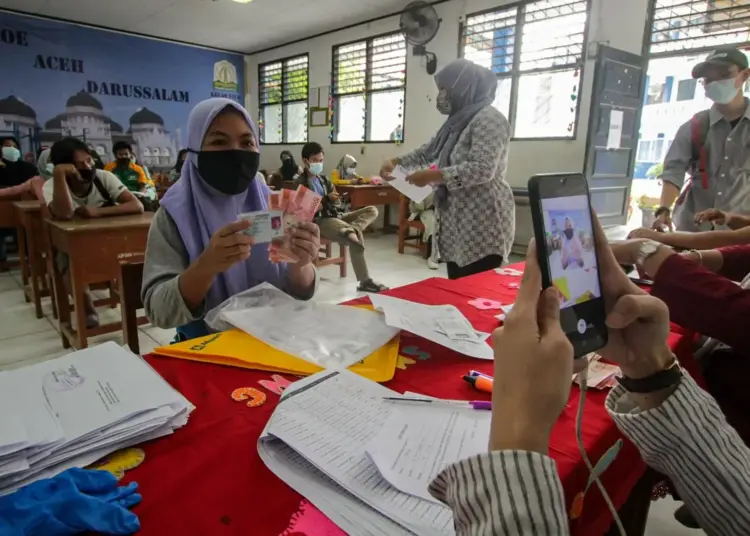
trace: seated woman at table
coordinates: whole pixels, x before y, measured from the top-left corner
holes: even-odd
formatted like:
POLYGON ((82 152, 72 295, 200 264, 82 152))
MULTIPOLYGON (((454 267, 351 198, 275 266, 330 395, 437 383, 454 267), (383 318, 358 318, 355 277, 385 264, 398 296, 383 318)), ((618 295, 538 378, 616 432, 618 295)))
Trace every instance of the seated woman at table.
POLYGON ((182 169, 180 178, 165 195, 150 227, 143 276, 142 297, 147 316, 154 325, 163 328, 177 328, 179 339, 184 340, 206 335, 209 330, 203 319, 208 311, 230 297, 263 282, 268 282, 300 299, 310 299, 316 291, 317 275, 313 262, 319 251, 319 229, 314 223, 301 223, 293 231, 293 252, 300 260, 295 264, 273 263, 269 260, 268 243, 254 244, 252 237, 242 232, 251 226, 250 220, 237 220, 240 213, 267 210, 269 190, 259 173, 259 148, 257 130, 247 111, 233 100, 213 98, 201 102, 191 111, 188 121, 188 156, 182 169))
POLYGON ((5 188, 20 185, 37 175, 37 170, 34 165, 21 159, 21 153, 19 149, 18 141, 13 137, 5 137, 0 140, 2 147, 2 156, 0 159, 0 188, 5 188))
POLYGON ((365 178, 357 174, 357 160, 352 156, 346 153, 340 160, 336 169, 336 173, 332 175, 332 182, 336 185, 356 184, 368 182, 365 178))
MULTIPOLYGON (((143 206, 112 173, 96 169, 94 160, 87 147, 80 139, 70 137, 62 139, 54 144, 50 150, 49 158, 54 167, 52 179, 45 182, 42 192, 53 217, 57 219, 67 220, 77 216, 84 218, 94 218, 143 213, 143 206)), ((99 321, 90 291, 85 289, 86 328, 92 328, 98 325, 99 321)), ((56 259, 58 269, 62 272, 67 291, 71 292, 70 277, 68 269, 69 261, 67 255, 59 254, 56 259)))
MULTIPOLYGON (((552 429, 569 400, 574 363, 572 347, 560 327, 558 298, 553 287, 542 291, 541 275, 533 243, 527 253, 526 270, 515 304, 502 326, 493 335, 495 373, 489 453, 466 459, 444 469, 430 485, 431 494, 452 507, 457 535, 493 534, 519 534, 568 535, 570 529, 563 490, 554 461, 547 454, 552 429)), ((715 401, 688 376, 684 375, 666 343, 669 332, 669 311, 661 301, 636 287, 619 267, 598 222, 595 230, 603 289, 608 307, 609 344, 599 353, 620 366, 626 381, 610 391, 605 404, 617 427, 637 446, 646 464, 669 476, 707 534, 750 535, 750 451, 720 413, 715 401)))

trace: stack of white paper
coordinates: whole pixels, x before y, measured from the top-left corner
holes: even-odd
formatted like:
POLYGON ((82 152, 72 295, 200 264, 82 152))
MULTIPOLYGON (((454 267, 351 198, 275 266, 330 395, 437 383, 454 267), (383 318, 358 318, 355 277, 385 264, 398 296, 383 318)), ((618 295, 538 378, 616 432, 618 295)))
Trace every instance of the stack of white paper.
POLYGON ((168 434, 187 423, 188 414, 195 408, 139 357, 111 342, 28 367, 0 373, 0 434, 0 494, 5 494, 33 481, 55 475, 71 467, 83 467, 114 451, 168 434))
POLYGON ((430 306, 388 296, 374 294, 369 296, 374 307, 384 313, 386 325, 395 327, 405 330, 426 339, 468 356, 483 359, 493 359, 494 355, 492 347, 485 343, 490 334, 473 330, 468 320, 454 305, 442 305, 430 306), (450 333, 446 333, 446 327, 450 325, 454 328, 463 324, 475 336, 471 339, 465 338, 459 339, 452 337, 450 333))
POLYGON ((368 453, 368 447, 379 434, 393 411, 398 411, 394 403, 382 400, 397 393, 348 371, 323 371, 297 382, 286 391, 259 440, 258 446, 259 454, 269 469, 310 501, 348 534, 387 535, 417 534, 422 535, 449 535, 454 533, 452 511, 444 505, 404 492, 390 484, 381 474, 368 453))

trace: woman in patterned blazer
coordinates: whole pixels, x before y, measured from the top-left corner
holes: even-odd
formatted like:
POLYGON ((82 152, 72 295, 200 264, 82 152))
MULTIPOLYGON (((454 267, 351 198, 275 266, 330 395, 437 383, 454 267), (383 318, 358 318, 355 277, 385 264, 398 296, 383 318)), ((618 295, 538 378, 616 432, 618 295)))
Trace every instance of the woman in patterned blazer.
POLYGON ((436 101, 437 110, 448 117, 433 139, 425 145, 408 154, 386 162, 381 169, 381 175, 388 180, 395 165, 416 169, 406 179, 416 185, 434 185, 437 211, 437 241, 440 258, 448 263, 448 278, 456 279, 498 267, 507 259, 514 239, 515 223, 515 206, 511 189, 505 180, 510 132, 510 127, 506 117, 493 106, 498 79, 491 71, 464 59, 457 59, 448 64, 434 77, 439 91, 436 101))

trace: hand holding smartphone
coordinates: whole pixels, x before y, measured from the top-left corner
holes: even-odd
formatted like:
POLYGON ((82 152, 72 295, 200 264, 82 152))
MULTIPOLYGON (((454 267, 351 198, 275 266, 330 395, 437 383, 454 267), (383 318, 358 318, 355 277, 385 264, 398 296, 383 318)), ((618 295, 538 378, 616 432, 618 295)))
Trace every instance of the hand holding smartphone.
POLYGON ((588 185, 583 174, 568 173, 536 175, 529 180, 528 186, 539 265, 542 271, 543 289, 553 285, 558 293, 560 304, 560 322, 563 330, 573 346, 575 358, 580 357, 603 347, 607 342, 606 316, 602 294, 588 185))

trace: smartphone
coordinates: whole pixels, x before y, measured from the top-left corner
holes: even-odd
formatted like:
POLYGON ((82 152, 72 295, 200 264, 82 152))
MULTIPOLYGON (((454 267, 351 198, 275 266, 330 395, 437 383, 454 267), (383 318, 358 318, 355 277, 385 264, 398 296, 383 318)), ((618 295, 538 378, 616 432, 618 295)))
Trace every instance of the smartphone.
POLYGON ((531 210, 539 264, 542 270, 543 288, 556 287, 560 302, 560 322, 563 330, 573 346, 575 358, 581 357, 604 346, 608 336, 605 321, 605 311, 601 288, 589 191, 585 177, 578 173, 534 175, 528 182, 531 210))

